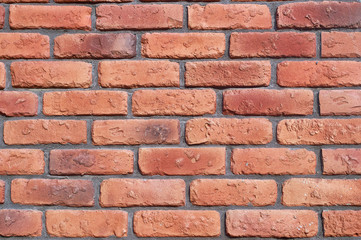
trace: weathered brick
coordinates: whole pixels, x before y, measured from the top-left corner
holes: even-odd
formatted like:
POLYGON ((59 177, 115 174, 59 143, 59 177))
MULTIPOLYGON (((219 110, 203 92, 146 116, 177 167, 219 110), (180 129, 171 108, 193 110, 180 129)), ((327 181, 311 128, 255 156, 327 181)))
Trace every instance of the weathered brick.
POLYGON ((361 189, 361 180, 355 179, 323 179, 301 178, 293 178, 295 179, 290 179, 284 182, 283 187, 283 191, 282 204, 288 206, 324 206, 347 205, 361 206, 361 200, 359 196, 361 189))
POLYGON ((42 212, 34 210, 28 210, 6 209, 2 209, 0 212, 0 236, 7 237, 12 237, 21 236, 32 237, 41 236, 42 226, 42 212))
POLYGON ((93 144, 98 145, 128 145, 151 144, 178 144, 180 141, 180 125, 179 120, 165 119, 161 119, 137 120, 132 119, 128 120, 103 120, 94 121, 92 128, 92 134, 93 144))
POLYGON ((262 86, 268 86, 271 78, 271 65, 269 61, 218 61, 214 62, 210 61, 204 61, 200 62, 187 62, 185 65, 186 70, 185 75, 185 85, 189 87, 239 87, 262 86))
POLYGON ((2 91, 0 94, 0 114, 10 117, 19 116, 33 116, 37 115, 38 105, 38 98, 36 94, 31 92, 21 91, 2 91))
POLYGON ((68 120, 52 120, 38 119, 36 120, 28 120, 6 121, 4 124, 4 142, 9 145, 20 144, 51 144, 51 143, 68 144, 66 143, 77 144, 86 143, 87 137, 86 121, 68 120))
POLYGON ((284 148, 252 148, 250 149, 234 149, 232 153, 231 165, 231 169, 234 174, 260 174, 264 175, 268 174, 273 175, 299 175, 303 174, 308 175, 316 173, 316 166, 317 162, 315 153, 304 149, 299 149, 295 150, 284 148))
POLYGON ((277 183, 273 180, 251 180, 229 179, 198 179, 191 182, 190 187, 190 200, 194 205, 207 206, 225 206, 229 205, 246 206, 250 205, 255 206, 261 206, 274 205, 277 199, 277 183))
POLYGON ((144 175, 219 175, 225 174, 226 151, 225 148, 215 148, 210 148, 139 148, 139 156, 138 163, 140 172, 144 175))
POLYGON ((277 64, 277 81, 280 86, 287 87, 340 87, 361 86, 361 63, 353 61, 299 61, 295 62, 288 61, 277 64))
POLYGON ((353 58, 357 58, 361 57, 361 32, 322 32, 321 38, 322 40, 321 50, 322 48, 321 57, 338 57, 353 58))
POLYGON ((102 5, 96 8, 97 22, 96 20, 97 29, 104 30, 116 30, 129 29, 136 30, 159 29, 182 28, 183 22, 183 6, 181 5, 168 4, 156 5, 147 5, 140 5, 102 5))
POLYGON ((91 86, 92 82, 92 65, 89 63, 74 61, 23 61, 19 62, 13 62, 11 65, 12 87, 31 88, 87 88, 91 86))
POLYGON ((7 4, 14 3, 32 3, 30 2, 39 3, 47 3, 50 1, 48 0, 0 0, 0 3, 9 3, 7 4))
POLYGON ((205 29, 268 29, 272 28, 271 16, 269 8, 265 5, 247 4, 209 4, 202 6, 198 4, 193 4, 195 5, 188 6, 188 25, 190 29, 204 30, 205 29))
POLYGON ((145 206, 181 206, 185 205, 185 184, 184 180, 178 179, 151 179, 147 180, 141 179, 108 179, 103 181, 102 180, 100 191, 100 205, 103 207, 122 207, 145 206))
POLYGON ((0 29, 3 28, 5 20, 5 8, 2 6, 0 6, 0 29))
POLYGON ((230 40, 230 58, 266 57, 316 57, 316 37, 314 33, 279 32, 265 32, 261 33, 254 32, 250 33, 232 33, 230 40))
POLYGON ((180 210, 151 210, 149 211, 141 211, 135 212, 133 225, 136 236, 141 237, 215 237, 220 235, 220 216, 218 212, 214 211, 202 211, 180 210))
POLYGON ((89 180, 49 179, 14 179, 11 184, 11 199, 13 203, 25 205, 58 205, 78 207, 85 206, 94 206, 94 190, 93 183, 89 180))
POLYGON ((0 175, 40 175, 44 173, 45 162, 44 159, 44 155, 43 151, 35 149, 0 149, 0 175))
POLYGON ((316 236, 318 232, 318 217, 316 212, 308 210, 228 210, 226 214, 226 232, 232 237, 241 237, 284 238, 303 238, 316 236))
POLYGON ((322 149, 323 167, 323 174, 329 175, 346 174, 361 174, 361 149, 322 149))
POLYGON ((336 211, 331 211, 323 211, 322 215, 324 232, 325 237, 357 237, 361 236, 361 211, 348 210, 336 211))
POLYGON ((296 90, 290 89, 280 90, 258 89, 246 89, 242 90, 228 90, 223 92, 223 113, 229 115, 271 115, 275 116, 286 115, 310 115, 313 111, 313 92, 310 90, 296 90))
POLYGON ((6 71, 4 63, 0 62, 0 89, 4 89, 6 86, 6 71))
POLYGON ((110 34, 104 34, 90 33, 88 34, 66 34, 58 36, 54 40, 54 53, 55 57, 60 58, 131 58, 135 56, 136 52, 136 35, 128 33, 110 34))
POLYGON ((234 2, 267 2, 282 1, 289 1, 287 0, 231 0, 234 2))
POLYGON ((99 149, 98 149, 69 149, 65 150, 50 150, 49 169, 50 174, 55 175, 94 175, 92 174, 101 175, 117 175, 133 173, 133 163, 134 155, 132 151, 128 150, 99 149))
POLYGON ((185 59, 196 58, 194 59, 205 58, 219 58, 223 56, 225 51, 225 35, 222 33, 147 33, 142 35, 142 56, 150 58, 164 58, 185 59))
POLYGON ((96 3, 121 3, 132 2, 132 0, 53 0, 57 3, 87 3, 91 4, 96 3))
POLYGON ((44 93, 43 100, 43 111, 45 115, 127 115, 127 93, 122 91, 109 91, 98 90, 94 91, 72 91, 52 92, 48 92, 44 93))
POLYGON ((126 88, 149 87, 179 87, 179 64, 175 62, 165 61, 101 61, 98 66, 98 72, 99 84, 103 87, 117 87, 126 88))
POLYGON ((272 126, 270 120, 257 118, 246 119, 226 118, 199 118, 187 121, 186 126, 186 131, 185 135, 187 143, 191 145, 198 144, 268 144, 272 139, 272 126))
MULTIPOLYGON (((3 204, 5 201, 5 182, 1 180, 0 181, 0 204, 3 204)), ((0 236, 1 234, 1 230, 0 231, 0 236)), ((0 228, 1 229, 1 226, 0 228)))
POLYGON ((277 12, 277 24, 278 28, 295 28, 308 29, 331 28, 357 28, 361 27, 361 4, 356 2, 335 2, 331 1, 317 2, 308 1, 310 2, 301 2, 285 4, 278 7, 277 12))
MULTIPOLYGON (((178 2, 182 0, 180 0, 139 0, 142 2, 178 2)), ((218 2, 221 0, 199 0, 199 2, 218 2)), ((193 2, 193 0, 187 0, 185 1, 192 2, 193 2)))
POLYGON ((46 217, 46 228, 49 235, 53 237, 64 237, 68 238, 81 237, 100 237, 104 238, 112 236, 121 237, 127 237, 128 220, 128 216, 127 212, 118 210, 111 210, 107 211, 103 210, 48 210, 45 215, 46 217))
POLYGON ((361 119, 287 119, 279 122, 277 128, 277 138, 280 144, 292 145, 303 144, 312 145, 335 144, 361 144, 361 119))
POLYGON ((36 33, 12 33, 0 33, 0 58, 10 59, 19 58, 50 58, 50 49, 49 36, 43 35, 36 33))
POLYGON ((320 110, 320 114, 323 115, 361 115, 361 90, 321 90, 319 93, 320 110))
POLYGON ((164 115, 179 115, 188 116, 197 115, 214 114, 216 110, 216 94, 214 90, 207 89, 201 90, 182 90, 179 89, 175 90, 139 90, 134 92, 132 96, 132 111, 134 115, 139 116, 164 115))
POLYGON ((90 7, 80 6, 53 6, 31 5, 10 5, 9 25, 13 29, 36 29, 40 28, 61 29, 70 29, 91 30, 91 13, 92 11, 90 7))

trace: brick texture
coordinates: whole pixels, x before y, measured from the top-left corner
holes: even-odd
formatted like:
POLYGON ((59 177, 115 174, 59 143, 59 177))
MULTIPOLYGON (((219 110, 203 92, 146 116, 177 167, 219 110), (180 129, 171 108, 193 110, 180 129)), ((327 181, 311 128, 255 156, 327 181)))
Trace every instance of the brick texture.
POLYGON ((323 167, 323 173, 327 175, 341 175, 345 174, 346 175, 361 174, 361 149, 354 149, 348 148, 350 149, 322 149, 323 167))
POLYGON ((319 92, 320 110, 320 114, 323 115, 361 115, 361 90, 322 90, 319 92))
POLYGON ((3 115, 11 117, 18 116, 33 116, 37 115, 38 107, 38 99, 37 95, 31 92, 22 92, 10 91, 6 91, 4 92, 0 92, 0 114, 3 115))
POLYGON ((361 41, 360 43, 361 36, 361 32, 323 32, 321 38, 322 36, 322 57, 332 57, 357 58, 361 57, 361 41))
POLYGON ((42 212, 35 210, 24 210, 6 209, 2 209, 0 212, 0 236, 7 237, 14 237, 18 236, 25 237, 34 237, 41 236, 42 226, 42 212), (8 223, 11 222, 11 224, 8 223))
POLYGON ((347 211, 324 211, 322 214, 324 225, 325 236, 330 237, 357 237, 361 236, 360 219, 361 221, 361 212, 359 211, 345 210, 347 211))
POLYGON ((43 151, 35 149, 0 149, 0 175, 40 175, 44 173, 45 164, 43 151))

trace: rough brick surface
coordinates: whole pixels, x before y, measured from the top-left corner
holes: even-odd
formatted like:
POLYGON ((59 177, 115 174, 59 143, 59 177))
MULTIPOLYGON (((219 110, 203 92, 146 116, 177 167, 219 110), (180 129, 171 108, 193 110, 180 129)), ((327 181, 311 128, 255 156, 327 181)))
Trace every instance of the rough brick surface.
POLYGON ((0 29, 3 28, 5 19, 5 8, 2 6, 0 6, 0 29))
POLYGON ((4 89, 6 85, 6 71, 4 63, 0 63, 0 89, 4 89))
POLYGON ((361 32, 323 32, 321 36, 322 41, 322 45, 321 47, 322 51, 321 53, 322 57, 338 57, 353 58, 357 58, 361 57, 361 32))
POLYGON ((0 236, 7 237, 14 237, 18 236, 27 237, 32 237, 41 236, 42 228, 42 212, 34 210, 26 210, 4 209, 0 209, 0 236))
POLYGON ((0 114, 3 115, 12 117, 17 116, 33 116, 37 115, 38 107, 38 99, 37 95, 31 92, 25 92, 7 91, 3 91, 5 92, 0 92, 0 114))
POLYGON ((323 115, 361 115, 361 90, 321 90, 319 93, 320 110, 320 114, 323 115))
POLYGON ((327 237, 357 237, 361 236, 361 211, 343 210, 345 211, 323 211, 322 215, 324 223, 323 225, 326 238, 327 237))
POLYGON ((354 174, 361 174, 361 149, 322 149, 323 167, 323 173, 327 175, 354 174))
POLYGON ((35 149, 0 149, 0 175, 40 175, 44 173, 45 164, 43 151, 35 149))
POLYGON ((0 180, 0 204, 3 204, 5 201, 5 185, 6 185, 4 181, 0 180))

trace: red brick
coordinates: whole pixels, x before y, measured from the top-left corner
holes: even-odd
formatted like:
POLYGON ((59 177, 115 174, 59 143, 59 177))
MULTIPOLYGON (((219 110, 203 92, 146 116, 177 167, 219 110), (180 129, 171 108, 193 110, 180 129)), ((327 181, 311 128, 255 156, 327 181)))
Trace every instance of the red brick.
POLYGON ((323 219, 323 223, 324 233, 325 237, 356 237, 361 236, 361 211, 345 210, 340 211, 323 211, 322 215, 323 219))
POLYGON ((247 119, 225 118, 199 118, 187 121, 185 135, 187 143, 191 145, 198 144, 268 144, 272 139, 272 125, 270 121, 266 119, 255 118, 247 119))
POLYGON ((121 3, 132 2, 132 0, 54 0, 54 2, 59 3, 90 3, 88 4, 97 3, 121 3))
POLYGON ((231 0, 234 2, 260 2, 258 1, 267 2, 282 1, 289 1, 287 0, 231 0))
POLYGON ((13 62, 11 65, 12 87, 31 88, 87 88, 91 86, 92 82, 92 65, 89 63, 73 61, 23 61, 19 62, 13 62))
POLYGON ((94 145, 129 145, 152 144, 178 144, 180 141, 180 124, 178 120, 166 119, 152 119, 146 120, 130 119, 128 120, 102 120, 94 121, 92 128, 92 137, 94 145))
POLYGON ((13 3, 32 3, 30 2, 39 3, 47 3, 50 1, 48 0, 0 0, 0 3, 10 3, 8 4, 13 3))
POLYGON ((0 33, 0 58, 10 59, 21 58, 50 58, 50 49, 49 36, 43 35, 36 33, 12 33, 0 33))
POLYGON ((261 206, 274 205, 277 199, 277 183, 273 180, 252 180, 230 179, 198 179, 191 182, 190 187, 190 200, 192 204, 203 206, 227 206, 229 205, 246 206, 250 205, 255 206, 261 206))
POLYGON ((279 85, 285 87, 340 87, 361 86, 361 63, 352 61, 322 61, 318 62, 314 61, 301 61, 296 62, 286 61, 278 64, 277 71, 277 79, 279 85))
MULTIPOLYGON (((139 0, 142 2, 178 2, 182 0, 180 0, 139 0)), ((218 2, 221 0, 200 0, 197 2, 218 2)), ((193 2, 193 0, 185 0, 189 2, 193 2)))
POLYGON ((223 56, 225 51, 225 35, 222 33, 147 33, 142 35, 141 45, 142 43, 142 56, 150 58, 163 58, 186 59, 215 58, 219 58, 223 56))
POLYGON ((323 115, 361 115, 361 90, 321 90, 319 93, 320 110, 320 114, 323 115))
POLYGON ((234 174, 258 174, 267 175, 265 174, 274 175, 299 175, 303 174, 307 175, 316 174, 316 166, 317 162, 315 153, 304 149, 299 149, 295 150, 284 148, 253 148, 251 149, 234 149, 232 153, 231 165, 231 169, 234 174))
POLYGON ((40 28, 61 29, 70 29, 91 30, 91 13, 92 11, 90 7, 80 6, 52 6, 30 5, 10 5, 9 25, 13 29, 36 29, 40 28))
POLYGON ((20 144, 49 144, 53 143, 66 144, 77 144, 86 143, 87 137, 86 121, 68 120, 52 120, 39 119, 35 120, 26 120, 8 121, 4 123, 4 142, 9 145, 20 144))
POLYGON ((7 237, 25 236, 30 237, 41 236, 42 228, 42 212, 33 210, 28 210, 6 209, 2 209, 0 212, 0 236, 7 237))
POLYGON ((43 111, 45 115, 127 115, 127 93, 122 91, 109 91, 97 90, 95 91, 73 91, 51 92, 44 93, 43 100, 43 111))
POLYGON ((38 105, 38 98, 36 94, 31 92, 21 91, 2 91, 0 94, 0 114, 10 117, 19 116, 33 116, 37 115, 38 105))
POLYGON ((99 84, 103 87, 117 87, 126 88, 149 87, 179 87, 179 64, 175 62, 165 61, 103 61, 99 63, 98 68, 99 84))
POLYGON ((100 205, 103 207, 122 207, 145 206, 181 206, 185 205, 185 184, 184 180, 178 179, 151 179, 147 180, 143 179, 108 179, 103 181, 102 180, 100 191, 100 205))
POLYGON ((139 156, 138 163, 140 172, 144 175, 225 175, 226 148, 215 148, 210 148, 139 148, 139 156))
POLYGON ((316 37, 314 33, 277 32, 264 32, 262 33, 253 32, 249 33, 232 33, 230 40, 230 58, 266 57, 316 57, 316 37))
POLYGON ((284 238, 303 238, 316 236, 318 232, 318 217, 316 212, 308 210, 228 210, 226 214, 226 232, 232 237, 241 237, 284 238))
MULTIPOLYGON (((5 182, 1 180, 0 181, 0 204, 3 204, 5 201, 5 182)), ((1 236, 1 232, 0 230, 0 234, 1 236)))
POLYGON ((205 29, 268 29, 272 28, 271 16, 269 8, 265 5, 247 4, 210 4, 203 6, 195 4, 188 7, 188 24, 190 29, 204 30, 205 29))
POLYGON ((268 86, 271 78, 271 65, 269 61, 218 61, 214 62, 210 61, 205 61, 201 62, 187 62, 185 65, 186 70, 185 75, 185 85, 189 87, 238 87, 261 86, 268 86))
POLYGON ((128 220, 128 216, 127 212, 116 210, 107 211, 101 210, 48 210, 46 213, 46 228, 49 235, 53 237, 80 237, 101 237, 105 238, 110 236, 123 237, 127 237, 128 220))
POLYGON ((55 57, 60 58, 133 58, 136 54, 136 36, 132 34, 128 33, 110 34, 102 34, 91 33, 87 34, 65 34, 59 36, 54 39, 54 53, 55 57))
POLYGON ((5 8, 2 6, 0 6, 0 29, 3 28, 5 20, 5 8))
POLYGON ((49 168, 50 174, 55 175, 94 175, 92 174, 101 175, 117 175, 133 173, 133 162, 134 156, 132 151, 128 150, 99 149, 98 149, 70 149, 66 150, 50 150, 49 168))
POLYGON ((0 62, 0 89, 4 89, 6 85, 6 71, 4 63, 0 62))
POLYGON ((361 4, 356 2, 334 2, 330 1, 320 2, 301 2, 285 4, 278 7, 277 14, 277 24, 278 28, 295 28, 308 29, 331 28, 357 28, 361 27, 361 4))
POLYGON ((170 210, 166 211, 158 210, 151 210, 149 211, 139 211, 134 214, 134 231, 137 237, 215 237, 220 235, 220 216, 218 212, 214 211, 202 211, 180 210, 170 210))
POLYGON ((160 29, 182 28, 183 22, 183 6, 181 5, 168 4, 156 5, 147 5, 142 5, 102 5, 96 8, 97 22, 97 29, 104 30, 132 29, 133 30, 160 29))
POLYGON ((329 175, 346 174, 361 174, 361 149, 322 149, 323 167, 323 174, 329 175))
POLYGON ((245 89, 241 90, 228 90, 223 92, 223 113, 227 115, 271 115, 275 116, 286 115, 310 115, 313 111, 313 92, 310 90, 296 90, 290 89, 280 90, 258 89, 245 89))
POLYGON ((292 145, 303 144, 312 145, 335 144, 361 144, 361 119, 290 119, 288 120, 283 120, 278 123, 277 130, 277 138, 280 144, 287 144, 292 145))
POLYGON ((44 161, 44 155, 43 151, 35 149, 0 149, 0 175, 40 175, 44 173, 45 162, 44 161))
POLYGON ((11 184, 11 199, 13 203, 25 205, 57 205, 77 207, 86 206, 94 206, 94 190, 93 183, 89 180, 49 179, 14 179, 11 184))
POLYGON ((361 200, 359 196, 361 189, 361 180, 353 179, 323 179, 301 178, 294 178, 286 181, 283 185, 283 193, 282 204, 288 206, 325 206, 348 205, 361 206, 361 200))
POLYGON ((322 57, 338 57, 353 58, 357 58, 361 57, 361 32, 322 32, 321 39, 322 39, 322 43, 321 47, 322 51, 321 53, 322 57))
POLYGON ((132 111, 134 115, 139 116, 166 115, 179 115, 188 116, 197 115, 214 114, 216 110, 216 94, 214 90, 207 89, 201 90, 182 90, 179 89, 175 90, 139 90, 134 92, 132 96, 132 111))

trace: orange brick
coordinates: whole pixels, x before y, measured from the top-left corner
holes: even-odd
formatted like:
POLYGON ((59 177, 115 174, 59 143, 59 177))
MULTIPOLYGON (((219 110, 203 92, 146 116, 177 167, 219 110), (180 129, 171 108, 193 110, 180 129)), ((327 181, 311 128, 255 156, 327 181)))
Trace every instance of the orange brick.
POLYGON ((140 5, 102 5, 96 8, 97 22, 97 29, 104 30, 133 29, 131 30, 161 29, 182 28, 183 22, 183 6, 181 5, 170 4, 152 5, 147 5, 144 4, 140 5))
POLYGON ((35 120, 26 120, 8 121, 4 123, 4 142, 9 145, 20 144, 47 144, 56 143, 65 144, 69 143, 74 144, 86 143, 87 137, 86 125, 86 121, 66 120, 52 120, 39 119, 35 120))
POLYGON ((190 200, 194 205, 207 206, 226 206, 230 205, 247 206, 251 204, 254 206, 261 206, 274 205, 277 199, 277 183, 273 180, 251 180, 229 179, 198 179, 191 182, 190 187, 190 200))
POLYGON ((43 151, 35 149, 0 149, 0 175, 40 175, 44 173, 45 164, 43 151))
POLYGON ((353 179, 323 179, 301 178, 294 178, 286 181, 283 185, 283 193, 282 204, 288 206, 325 206, 348 205, 361 206, 361 201, 358 193, 361 191, 361 180, 353 179))
POLYGON ((178 120, 164 119, 160 119, 138 120, 131 119, 127 120, 103 120, 94 121, 92 128, 92 134, 93 144, 98 145, 128 145, 151 144, 178 144, 180 141, 180 124, 178 120))
POLYGON ((280 144, 292 145, 303 144, 312 145, 335 144, 361 144, 361 127, 360 129, 361 119, 287 119, 279 122, 277 128, 277 138, 280 144))
POLYGON ((319 93, 320 110, 320 114, 323 115, 361 115, 361 90, 321 90, 319 93))
POLYGON ((37 115, 38 105, 38 98, 36 94, 31 92, 21 91, 2 91, 0 94, 0 114, 10 117, 19 116, 33 116, 37 115))
POLYGON ((127 212, 116 210, 105 211, 103 210, 46 210, 46 228, 49 235, 53 237, 64 237, 68 238, 81 237, 101 237, 105 238, 110 236, 123 237, 127 237, 128 220, 128 216, 127 212))
POLYGON ((361 174, 361 149, 322 149, 323 167, 323 174, 329 175, 348 174, 361 174))
POLYGON ((40 28, 61 29, 70 29, 91 30, 91 13, 92 11, 90 7, 80 6, 52 6, 30 5, 10 5, 9 25, 13 29, 36 29, 40 28))
POLYGON ((0 212, 0 236, 7 237, 14 237, 18 236, 27 237, 32 237, 41 236, 42 228, 42 212, 34 210, 29 210, 7 209, 2 209, 0 212))
POLYGON ((0 89, 4 89, 6 86, 6 71, 4 63, 0 62, 0 89))
POLYGON ((316 166, 317 162, 315 153, 304 149, 299 149, 295 150, 284 148, 252 148, 250 149, 234 149, 232 153, 231 165, 231 169, 234 174, 260 174, 264 175, 268 174, 273 175, 299 175, 303 174, 308 175, 316 173, 316 166))
MULTIPOLYGON (((3 204, 5 201, 5 182, 1 180, 0 181, 0 204, 3 204)), ((0 237, 1 235, 1 230, 0 231, 0 237)), ((0 228, 1 229, 1 226, 0 228)))
POLYGON ((166 211, 158 210, 151 210, 149 211, 139 211, 134 214, 134 223, 133 221, 135 236, 142 237, 215 237, 220 235, 220 216, 218 212, 214 211, 201 211, 179 210, 170 210, 166 211))
POLYGON ((121 3, 132 2, 132 0, 53 0, 57 3, 90 3, 88 4, 97 3, 121 3))
POLYGON ((222 33, 147 33, 142 35, 141 45, 142 43, 142 56, 150 58, 170 58, 179 59, 219 58, 223 56, 225 51, 225 35, 222 33))
POLYGON ((251 237, 274 238, 303 238, 316 236, 318 232, 318 217, 316 212, 308 210, 228 210, 226 214, 226 232, 232 237, 251 237))
POLYGON ((186 126, 186 131, 185 135, 187 143, 191 145, 198 144, 268 144, 272 139, 272 126, 270 121, 266 119, 247 119, 225 118, 200 118, 187 121, 186 126))
POLYGON ((2 6, 0 6, 0 29, 3 28, 5 20, 5 8, 2 6))
POLYGON ((116 175, 133 173, 133 163, 134 155, 132 151, 128 150, 99 149, 70 149, 66 150, 50 150, 49 169, 51 175, 90 175, 94 174, 99 175, 116 175))
POLYGON ((100 205, 103 207, 122 207, 145 206, 181 206, 185 205, 185 184, 184 180, 178 179, 151 179, 147 180, 141 179, 108 179, 103 181, 102 180, 100 191, 100 205))
POLYGON ((1 50, 0 53, 0 58, 10 59, 21 58, 50 58, 50 49, 49 36, 43 35, 36 33, 12 33, 0 33, 0 46, 1 50))
POLYGON ((190 29, 204 30, 205 29, 268 29, 272 28, 271 15, 269 9, 266 5, 246 4, 209 4, 202 6, 198 4, 193 4, 195 5, 188 6, 188 25, 190 29))
POLYGON ((139 160, 138 158, 139 169, 143 175, 215 175, 219 174, 221 175, 225 174, 226 150, 225 148, 140 148, 139 151, 139 160))
POLYGON ((278 64, 277 71, 277 79, 279 85, 285 87, 340 87, 361 86, 361 63, 352 61, 299 61, 295 62, 287 61, 278 64))
POLYGON ((361 57, 361 32, 322 32, 321 39, 322 39, 322 43, 321 47, 322 51, 321 53, 322 57, 336 57, 353 58, 357 58, 361 57))
POLYGON ((85 206, 94 206, 94 190, 93 183, 89 180, 49 179, 14 179, 11 184, 11 199, 13 203, 25 205, 58 205, 78 207, 85 206))
POLYGON ((48 0, 0 0, 0 3, 10 3, 8 4, 13 3, 32 3, 30 2, 39 3, 47 3, 50 1, 48 0))
POLYGON ((232 33, 230 40, 230 57, 233 58, 265 57, 316 57, 316 37, 314 33, 279 32, 263 32, 261 33, 255 32, 249 33, 232 33))
POLYGON ((323 223, 324 233, 325 237, 357 237, 361 236, 361 211, 345 210, 340 211, 323 211, 322 215, 323 219, 323 223))
POLYGON ((179 64, 175 62, 165 61, 103 61, 99 63, 98 68, 99 84, 103 87, 117 87, 126 88, 149 87, 179 87, 179 64))
POLYGON ((189 87, 237 87, 260 86, 268 86, 271 78, 271 65, 269 61, 214 61, 216 62, 208 61, 204 61, 200 62, 187 62, 185 65, 186 70, 185 75, 185 85, 189 87))
POLYGON ((164 115, 179 115, 188 116, 197 115, 214 114, 216 110, 216 94, 214 90, 207 89, 201 90, 139 90, 134 92, 132 96, 132 111, 134 115, 139 116, 164 115))
POLYGON ((313 111, 313 92, 310 90, 296 90, 290 89, 280 90, 258 89, 246 89, 242 90, 228 90, 223 92, 223 113, 231 115, 235 114, 238 115, 271 115, 275 116, 284 115, 310 115, 313 111))

